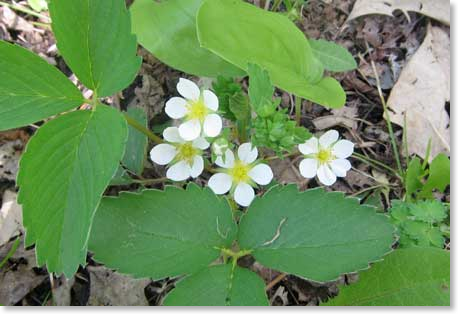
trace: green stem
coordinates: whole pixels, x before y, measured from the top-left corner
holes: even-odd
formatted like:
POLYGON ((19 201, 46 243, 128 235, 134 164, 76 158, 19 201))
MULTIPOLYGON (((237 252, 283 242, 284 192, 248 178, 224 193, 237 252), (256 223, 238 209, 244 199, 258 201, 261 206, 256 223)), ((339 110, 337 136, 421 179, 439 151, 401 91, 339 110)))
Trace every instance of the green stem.
POLYGON ((0 5, 5 6, 17 11, 34 16, 41 19, 50 20, 50 18, 49 17, 38 13, 34 11, 23 7, 18 5, 6 3, 2 1, 0 1, 0 5))
POLYGON ((20 243, 20 238, 17 238, 13 244, 11 248, 5 257, 0 263, 0 269, 5 265, 8 260, 8 259, 12 257, 16 251, 20 243))
POLYGON ((163 140, 147 128, 137 121, 129 116, 125 113, 124 112, 124 116, 128 124, 144 134, 150 139, 154 142, 158 144, 163 143, 163 140))
POLYGON ((297 126, 300 126, 301 122, 301 116, 302 102, 302 98, 296 96, 295 99, 295 117, 297 126))
POLYGON ((251 254, 252 250, 243 250, 235 252, 230 249, 224 248, 218 248, 216 249, 220 249, 222 253, 232 258, 236 261, 240 258, 247 255, 251 254))
POLYGON ((138 180, 132 180, 133 183, 146 184, 151 184, 162 183, 170 179, 167 178, 165 177, 161 178, 148 179, 138 180))
MULTIPOLYGON (((401 163, 397 145, 393 130, 389 112, 381 89, 381 85, 377 70, 374 62, 371 58, 371 63, 372 69, 374 73, 377 85, 377 89, 383 108, 384 114, 386 118, 387 122, 387 126, 389 133, 390 138, 398 169, 399 173, 403 178, 403 175, 404 171, 403 171, 401 163)), ((367 48, 369 52, 369 48, 366 42, 367 48)))
POLYGON ((283 0, 275 0, 272 6, 272 7, 271 11, 273 12, 277 10, 280 5, 282 1, 283 0))
POLYGON ((389 171, 397 177, 402 180, 402 178, 396 170, 388 166, 383 163, 376 160, 368 157, 364 155, 354 152, 351 156, 361 161, 369 164, 370 165, 374 166, 374 165, 389 171))

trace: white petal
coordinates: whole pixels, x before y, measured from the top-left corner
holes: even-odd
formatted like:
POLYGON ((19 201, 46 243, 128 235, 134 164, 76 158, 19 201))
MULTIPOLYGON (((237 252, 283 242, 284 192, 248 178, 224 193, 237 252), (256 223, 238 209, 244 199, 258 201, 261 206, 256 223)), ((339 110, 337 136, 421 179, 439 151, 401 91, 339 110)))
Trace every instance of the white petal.
POLYGON ((234 160, 235 160, 233 152, 229 149, 227 149, 225 153, 225 159, 223 160, 224 159, 220 156, 217 157, 215 161, 216 165, 223 168, 233 168, 234 164, 234 160))
POLYGON ((322 147, 327 148, 331 146, 333 144, 338 140, 339 134, 336 130, 329 130, 320 137, 319 142, 322 147))
POLYGON ((201 150, 203 150, 207 149, 210 145, 208 141, 204 138, 202 137, 198 137, 198 138, 194 140, 192 146, 201 150))
POLYGON ((322 165, 318 168, 317 173, 317 175, 320 182, 325 185, 328 186, 329 186, 335 183, 336 181, 336 176, 331 170, 328 165, 322 165))
POLYGON ((184 142, 184 141, 179 134, 178 128, 176 127, 167 127, 163 132, 163 137, 167 142, 176 143, 180 143, 184 142))
POLYGON ((192 141, 196 139, 200 136, 201 132, 201 125, 199 120, 198 119, 194 119, 186 122, 185 122, 179 126, 179 133, 182 138, 186 141, 192 141))
POLYGON ((236 188, 234 194, 234 199, 239 205, 247 207, 250 205, 253 200, 255 196, 253 188, 248 184, 246 183, 239 183, 236 188))
POLYGON ((165 165, 171 162, 176 155, 177 151, 175 147, 169 144, 157 144, 150 152, 150 157, 152 161, 160 165, 165 165))
POLYGON ((182 78, 180 78, 178 83, 177 85, 177 89, 178 91, 184 98, 196 101, 199 100, 200 96, 200 90, 198 86, 193 82, 189 80, 182 78))
POLYGON ((299 169, 302 176, 306 178, 312 178, 316 176, 318 167, 318 161, 315 159, 309 158, 301 161, 299 165, 299 169))
POLYGON ((208 186, 212 189, 214 193, 218 195, 227 193, 230 189, 232 185, 232 178, 230 175, 223 173, 218 173, 211 176, 208 182, 208 186))
POLYGON ((266 185, 270 183, 272 181, 273 177, 273 173, 271 169, 268 165, 264 164, 258 164, 249 171, 248 175, 258 184, 262 185, 266 185))
POLYGON ((168 169, 166 173, 166 177, 174 181, 182 181, 187 179, 190 177, 191 169, 191 168, 187 162, 183 161, 179 161, 179 162, 173 165, 168 169))
POLYGON ((191 166, 191 170, 190 175, 194 178, 198 177, 203 171, 204 169, 204 161, 202 157, 203 156, 195 156, 193 161, 193 165, 191 166))
POLYGON ((188 112, 188 110, 186 106, 187 102, 186 100, 180 97, 174 97, 172 98, 166 102, 165 109, 166 114, 173 119, 179 119, 185 116, 188 112))
POLYGON ((248 164, 252 163, 253 162, 257 159, 258 155, 258 151, 256 147, 252 146, 252 144, 250 143, 243 143, 238 149, 238 156, 240 160, 248 164))
POLYGON ((213 92, 208 90, 204 90, 203 93, 203 97, 205 105, 210 109, 214 111, 217 111, 219 106, 219 101, 217 97, 213 92))
POLYGON ((337 160, 333 160, 330 164, 330 166, 332 170, 337 177, 345 177, 347 172, 347 171, 351 169, 351 165, 349 161, 346 159, 335 159, 337 160))
POLYGON ((354 149, 354 145, 351 141, 345 140, 341 140, 334 144, 332 151, 334 155, 338 157, 339 158, 347 158, 353 154, 354 149))
POLYGON ((316 137, 312 137, 303 144, 299 144, 298 147, 299 151, 303 154, 306 155, 318 153, 319 150, 318 145, 318 140, 316 137))
POLYGON ((222 127, 222 120, 220 116, 216 114, 211 114, 207 115, 204 121, 203 127, 204 129, 204 134, 209 137, 215 137, 219 135, 221 131, 222 127))

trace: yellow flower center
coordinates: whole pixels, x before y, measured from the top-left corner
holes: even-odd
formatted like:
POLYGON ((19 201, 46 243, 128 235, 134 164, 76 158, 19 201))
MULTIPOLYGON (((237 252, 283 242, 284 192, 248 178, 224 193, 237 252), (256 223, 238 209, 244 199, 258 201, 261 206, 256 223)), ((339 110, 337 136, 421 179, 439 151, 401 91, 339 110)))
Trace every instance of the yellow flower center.
POLYGON ((209 111, 209 110, 201 98, 197 101, 189 101, 187 107, 189 111, 188 116, 189 120, 197 119, 202 122, 203 122, 209 111))
POLYGON ((320 164, 324 164, 328 163, 334 158, 332 153, 331 150, 327 149, 323 149, 319 151, 316 157, 319 163, 320 164))
POLYGON ((233 181, 237 184, 242 182, 246 182, 250 181, 250 178, 248 174, 251 169, 252 168, 248 165, 239 160, 236 160, 233 168, 229 170, 229 175, 231 175, 233 179, 233 181))
POLYGON ((177 159, 179 160, 183 160, 191 164, 193 163, 194 157, 198 152, 198 151, 194 146, 193 148, 192 143, 185 143, 178 146, 178 150, 177 159))

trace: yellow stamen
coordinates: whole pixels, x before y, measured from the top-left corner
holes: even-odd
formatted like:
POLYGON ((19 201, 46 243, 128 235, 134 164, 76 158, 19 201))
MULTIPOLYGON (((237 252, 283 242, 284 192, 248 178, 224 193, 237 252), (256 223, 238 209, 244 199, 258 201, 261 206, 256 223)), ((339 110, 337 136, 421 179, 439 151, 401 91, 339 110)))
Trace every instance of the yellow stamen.
POLYGON ((178 150, 177 159, 179 160, 183 160, 191 164, 192 164, 194 159, 195 155, 197 155, 198 151, 195 147, 192 146, 192 143, 185 143, 178 146, 178 150))
POLYGON ((188 111, 189 109, 188 117, 190 120, 197 119, 202 122, 203 122, 209 111, 209 110, 202 99, 197 100, 199 101, 192 101, 188 102, 187 107, 188 111))
POLYGON ((319 151, 316 156, 317 159, 320 164, 324 164, 328 163, 334 159, 333 155, 331 151, 332 150, 323 149, 319 151))
POLYGON ((233 168, 229 170, 229 175, 231 175, 233 179, 233 181, 237 184, 243 182, 247 183, 246 182, 250 181, 250 178, 248 174, 251 169, 252 168, 248 165, 239 160, 236 160, 233 168))

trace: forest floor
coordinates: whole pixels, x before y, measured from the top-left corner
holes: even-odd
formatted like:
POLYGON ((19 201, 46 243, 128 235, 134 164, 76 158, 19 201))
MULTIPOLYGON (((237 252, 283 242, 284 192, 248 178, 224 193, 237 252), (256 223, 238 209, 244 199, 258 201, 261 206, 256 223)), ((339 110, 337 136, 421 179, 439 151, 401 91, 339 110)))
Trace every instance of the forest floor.
MULTIPOLYGON (((409 62, 413 60, 423 44, 432 53, 446 49, 444 55, 433 54, 439 64, 450 68, 450 43, 438 40, 435 36, 427 42, 429 33, 441 32, 449 37, 450 27, 423 14, 396 10, 392 16, 378 14, 366 15, 349 20, 355 0, 310 0, 302 9, 295 22, 309 38, 332 40, 348 49, 356 59, 358 66, 356 70, 333 76, 339 80, 347 93, 347 102, 344 108, 332 110, 303 101, 301 123, 315 134, 330 128, 337 129, 343 137, 353 141, 359 154, 378 161, 393 169, 397 169, 381 99, 387 100, 397 143, 402 155, 402 167, 406 167, 405 151, 406 143, 410 152, 424 157, 430 130, 427 123, 416 117, 418 110, 395 107, 403 101, 398 97, 411 97, 418 92, 418 97, 424 97, 421 90, 426 85, 418 83, 415 91, 415 82, 402 82, 410 76, 402 74, 409 62), (405 110, 411 115, 405 126, 410 136, 403 140, 404 121, 401 115, 405 110)), ((33 248, 24 249, 22 244, 24 231, 21 224, 21 208, 16 202, 17 189, 15 183, 19 159, 36 125, 0 133, 0 202, 3 214, 8 210, 15 217, 13 225, 2 227, 0 214, 0 262, 17 242, 19 247, 0 269, 0 305, 159 305, 176 280, 135 280, 111 271, 88 258, 88 267, 81 267, 75 277, 69 281, 49 275, 44 267, 37 268, 33 248)), ((134 105, 146 108, 152 130, 160 130, 167 122, 164 107, 165 101, 176 94, 175 86, 178 78, 186 75, 163 64, 141 47, 138 52, 144 59, 141 70, 134 84, 115 97, 106 98, 105 102, 124 110, 134 105)), ((49 24, 47 11, 41 12, 39 17, 5 6, 0 3, 0 39, 21 45, 39 55, 61 70, 76 82, 76 78, 59 55, 49 24)), ((264 268, 248 257, 239 262, 259 273, 267 283, 267 292, 272 305, 316 305, 338 294, 338 285, 358 281, 357 275, 345 275, 333 282, 318 284, 291 275, 287 276, 264 268)), ((344 179, 340 180, 330 189, 344 192, 384 211, 390 205, 390 200, 402 198, 403 190, 398 178, 385 168, 353 158, 353 168, 344 179)), ((278 182, 296 182, 302 189, 318 186, 318 182, 300 177, 297 158, 286 158, 273 163, 278 182)), ((430 95, 431 107, 428 112, 431 125, 450 112, 449 95, 430 95)), ((447 151, 450 135, 448 121, 445 126, 435 128, 434 152, 447 151)), ((164 177, 163 170, 148 162, 143 178, 164 177)), ((290 95, 277 89, 277 95, 282 98, 282 106, 289 109, 293 118, 294 108, 290 95)), ((433 68, 429 74, 429 80, 438 80, 433 68)), ((450 196, 448 190, 441 198, 449 203, 450 196)), ((107 192, 114 195, 120 191, 116 186, 107 192)), ((254 4, 262 6, 266 1, 252 0, 254 4)), ((20 6, 27 7, 27 1, 16 1, 20 6)), ((137 189, 136 184, 123 189, 137 189)), ((208 79, 193 77, 205 83, 208 79)), ((161 188, 161 184, 148 187, 161 188)))

